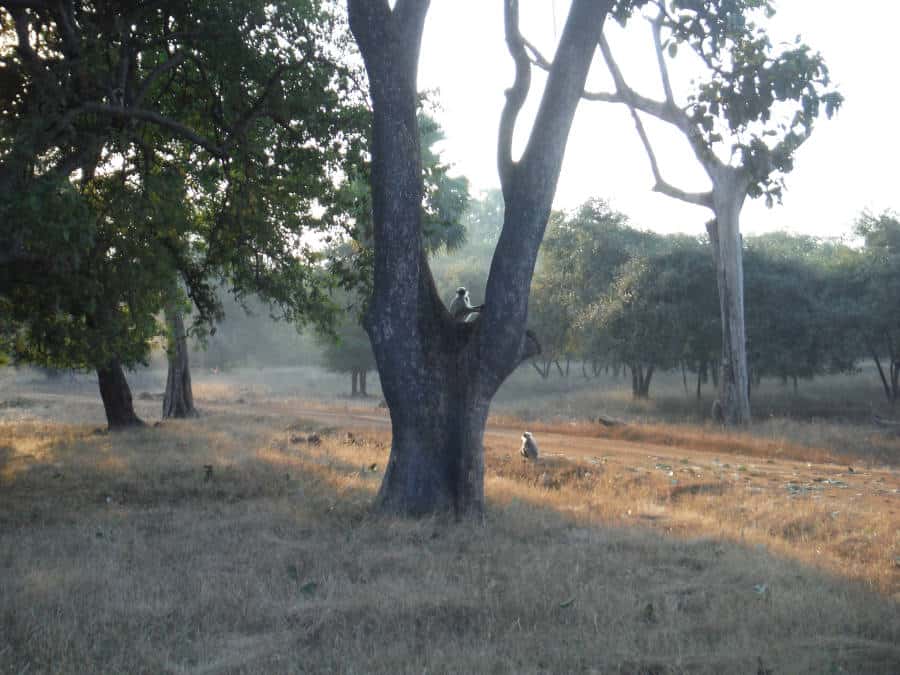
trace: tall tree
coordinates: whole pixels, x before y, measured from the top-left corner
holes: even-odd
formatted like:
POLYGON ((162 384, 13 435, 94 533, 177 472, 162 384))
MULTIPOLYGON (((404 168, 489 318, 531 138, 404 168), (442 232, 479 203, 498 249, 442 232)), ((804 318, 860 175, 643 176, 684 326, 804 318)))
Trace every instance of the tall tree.
POLYGON ((875 364, 888 402, 894 405, 900 398, 900 315, 897 311, 897 300, 900 295, 900 219, 896 213, 887 211, 877 215, 866 212, 860 215, 855 226, 856 233, 864 239, 865 245, 863 257, 857 266, 853 285, 864 291, 853 299, 860 316, 856 324, 856 331, 865 350, 875 364))
MULTIPOLYGON (((444 134, 436 120, 427 112, 419 112, 418 125, 422 153, 424 196, 422 210, 424 246, 429 255, 454 252, 466 243, 466 230, 463 224, 463 216, 469 205, 468 180, 462 176, 450 176, 450 165, 443 162, 436 145, 444 139, 444 134)), ((325 366, 330 370, 351 373, 351 396, 367 396, 367 373, 375 368, 374 356, 361 322, 368 298, 364 292, 339 292, 335 294, 346 311, 338 325, 336 333, 320 333, 319 338, 324 345, 325 366)), ((341 248, 355 251, 361 267, 370 272, 373 227, 371 222, 372 202, 369 186, 355 182, 348 186, 352 194, 356 220, 352 240, 342 242, 341 248)), ((367 278, 362 288, 371 288, 371 279, 367 278)))
MULTIPOLYGON (((180 276, 203 322, 214 321, 222 312, 209 280, 222 275, 237 296, 256 291, 276 303, 288 318, 328 325, 337 309, 328 298, 333 285, 354 283, 354 271, 327 261, 300 240, 304 232, 337 226, 333 212, 316 218, 319 203, 329 203, 341 176, 362 157, 362 108, 350 93, 352 75, 335 57, 335 20, 317 0, 272 3, 250 0, 147 3, 35 2, 0 2, 3 115, 0 120, 0 295, 35 342, 26 354, 44 360, 72 360, 68 365, 93 366, 76 355, 73 345, 81 339, 81 353, 122 362, 144 358, 149 318, 162 309, 173 281, 180 276), (119 210, 111 207, 126 194, 137 206, 119 210), (123 323, 122 329, 109 329, 110 321, 123 323)), ((134 414, 109 417, 112 408, 132 409, 124 376, 105 379, 107 361, 96 365, 111 428, 134 414)))
MULTIPOLYGON (((823 58, 798 40, 793 46, 773 46, 764 29, 757 23, 760 13, 770 18, 776 11, 769 0, 642 0, 620 3, 617 17, 624 24, 637 8, 650 7, 654 14, 649 18, 663 92, 662 101, 639 94, 628 85, 604 35, 600 36, 600 47, 616 87, 612 93, 585 92, 586 99, 627 104, 650 161, 657 192, 710 209, 715 217, 707 226, 717 272, 722 332, 722 356, 719 398, 726 424, 749 424, 750 412, 744 310, 742 247, 739 220, 745 198, 764 196, 769 204, 781 198, 785 174, 792 170, 795 152, 809 138, 821 107, 829 118, 843 101, 831 85, 823 58), (663 177, 639 113, 650 115, 675 127, 685 136, 713 186, 708 192, 691 193, 671 185, 663 177), (688 46, 707 69, 708 78, 698 83, 685 104, 676 101, 667 61, 676 56, 680 46, 688 46)), ((550 64, 530 45, 531 59, 546 67, 550 64)))
POLYGON ((381 509, 410 515, 452 510, 461 515, 484 512, 483 434, 490 401, 505 378, 538 347, 526 331, 529 288, 537 254, 550 211, 570 126, 595 51, 597 34, 610 7, 610 2, 574 0, 568 17, 527 146, 518 162, 512 158, 512 140, 517 118, 530 87, 530 65, 519 29, 519 9, 516 0, 505 1, 505 29, 507 44, 516 65, 516 77, 501 117, 498 162, 505 204, 504 223, 488 277, 484 311, 476 322, 454 323, 436 289, 425 252, 421 208, 423 192, 422 164, 416 128, 416 78, 423 27, 429 4, 427 0, 397 0, 392 9, 388 0, 348 0, 350 24, 366 65, 373 108, 371 151, 374 236, 374 290, 366 322, 392 423, 391 458, 378 496, 381 509))

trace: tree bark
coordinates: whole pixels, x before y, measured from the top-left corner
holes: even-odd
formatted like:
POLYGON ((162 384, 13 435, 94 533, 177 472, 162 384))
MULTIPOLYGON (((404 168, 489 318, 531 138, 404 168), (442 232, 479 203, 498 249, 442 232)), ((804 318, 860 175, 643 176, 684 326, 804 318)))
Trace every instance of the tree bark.
POLYGON ((105 368, 97 368, 98 383, 110 431, 143 425, 144 423, 139 419, 134 410, 131 392, 121 364, 117 359, 112 359, 105 368))
POLYGON ((162 412, 162 419, 175 418, 186 418, 193 417, 198 414, 194 406, 188 355, 187 338, 182 315, 173 305, 166 307, 166 314, 169 320, 172 340, 168 350, 168 372, 162 412))
POLYGON ((368 397, 367 386, 367 370, 361 370, 359 374, 359 393, 361 397, 368 397))
POLYGON ((359 371, 355 369, 351 371, 351 380, 352 384, 351 395, 354 398, 358 396, 358 379, 359 371))
POLYGON ((651 365, 646 367, 646 371, 643 365, 630 365, 632 376, 632 394, 634 399, 645 399, 649 398, 649 387, 655 368, 651 365))
POLYGON ((540 352, 536 339, 526 331, 528 296, 538 249, 548 219, 568 133, 610 1, 574 0, 526 148, 518 162, 511 159, 512 137, 518 113, 529 91, 530 67, 518 26, 518 2, 505 0, 507 44, 516 64, 516 78, 502 115, 498 157, 505 204, 504 223, 489 273, 484 310, 473 323, 454 323, 436 290, 424 250, 421 217, 422 190, 421 160, 416 119, 416 70, 428 0, 397 0, 392 10, 387 0, 348 0, 350 27, 359 46, 368 74, 373 109, 371 182, 372 188, 374 247, 373 294, 365 322, 391 418, 393 447, 377 501, 381 511, 410 515, 450 512, 460 516, 482 516, 484 509, 483 435, 490 402, 501 384, 523 360, 540 352))
POLYGON ((702 397, 702 378, 703 374, 701 369, 698 368, 697 376, 696 389, 696 400, 700 401, 702 397))
POLYGON ((717 275, 722 332, 722 349, 721 370, 719 374, 719 400, 722 407, 723 423, 729 426, 748 425, 751 419, 746 344, 746 330, 744 316, 744 294, 742 252, 742 240, 739 229, 739 215, 746 193, 739 174, 730 170, 724 172, 714 180, 715 188, 713 192, 716 219, 707 224, 717 275))

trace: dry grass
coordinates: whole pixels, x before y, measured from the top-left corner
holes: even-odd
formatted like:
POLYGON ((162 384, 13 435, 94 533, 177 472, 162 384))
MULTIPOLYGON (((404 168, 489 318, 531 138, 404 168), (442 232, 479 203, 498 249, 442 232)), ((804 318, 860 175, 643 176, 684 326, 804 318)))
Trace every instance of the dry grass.
POLYGON ((315 425, 273 411, 271 406, 224 404, 200 419, 117 434, 96 434, 92 427, 26 422, 0 425, 0 667, 3 672, 254 673, 291 672, 394 673, 495 672, 695 673, 699 672, 892 673, 900 662, 897 573, 888 555, 897 555, 897 501, 845 500, 836 516, 810 493, 774 499, 743 485, 756 468, 714 470, 679 462, 677 486, 667 471, 610 458, 574 460, 551 457, 537 466, 523 466, 505 446, 488 448, 489 517, 483 525, 374 516, 369 509, 387 456, 386 432, 323 433, 320 446, 301 441, 315 425))
MULTIPOLYGON (((587 421, 561 423, 536 421, 526 422, 507 415, 496 415, 491 418, 492 425, 505 428, 520 429, 527 425, 532 430, 606 439, 647 443, 727 454, 736 454, 768 459, 783 459, 788 458, 811 462, 850 463, 861 461, 872 462, 871 453, 855 453, 851 447, 841 452, 827 448, 792 442, 784 438, 766 437, 757 426, 752 432, 727 431, 719 427, 654 423, 606 425, 587 421)), ((887 446, 900 453, 900 440, 887 446)))

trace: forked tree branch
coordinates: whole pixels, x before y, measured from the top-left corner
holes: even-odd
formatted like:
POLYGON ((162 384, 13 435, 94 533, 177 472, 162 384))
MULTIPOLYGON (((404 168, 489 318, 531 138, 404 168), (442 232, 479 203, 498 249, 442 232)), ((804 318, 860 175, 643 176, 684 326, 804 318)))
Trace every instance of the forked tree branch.
POLYGON ((517 119, 527 97, 531 80, 531 62, 526 51, 525 42, 519 31, 519 9, 518 0, 504 0, 504 23, 507 48, 515 63, 515 78, 512 87, 506 90, 506 101, 501 116, 498 137, 498 168, 503 194, 508 196, 512 183, 516 165, 512 158, 512 143, 517 119))
POLYGON ((697 193, 690 193, 675 187, 663 179, 658 164, 655 154, 637 110, 633 106, 629 106, 630 113, 634 121, 637 132, 648 156, 655 182, 653 190, 679 200, 713 209, 713 196, 711 192, 697 193))

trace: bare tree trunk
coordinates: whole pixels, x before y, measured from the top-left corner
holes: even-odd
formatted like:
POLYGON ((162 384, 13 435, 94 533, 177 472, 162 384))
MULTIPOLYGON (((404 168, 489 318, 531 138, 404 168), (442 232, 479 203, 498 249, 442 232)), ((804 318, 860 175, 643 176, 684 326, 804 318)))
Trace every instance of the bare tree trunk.
POLYGON ((190 370, 189 365, 187 339, 182 314, 172 304, 166 307, 166 314, 170 324, 170 330, 172 341, 168 348, 168 372, 162 412, 163 419, 193 417, 197 415, 193 400, 190 370))
POLYGON ((132 395, 120 362, 116 359, 112 359, 105 368, 97 368, 98 383, 110 431, 144 425, 134 411, 132 395))
POLYGON ((360 370, 359 381, 360 385, 359 390, 360 396, 364 397, 368 397, 367 386, 367 370, 360 370))
POLYGON ((484 310, 473 323, 454 323, 437 291, 424 253, 421 214, 423 187, 416 115, 418 57, 428 0, 398 0, 392 7, 387 1, 348 0, 349 22, 367 69, 373 110, 371 164, 374 246, 373 294, 365 322, 393 427, 391 454, 378 497, 379 508, 388 512, 415 515, 448 511, 460 516, 482 516, 484 508, 484 468, 483 435, 490 402, 499 387, 523 360, 540 352, 535 339, 526 331, 528 296, 538 249, 549 217, 566 141, 610 1, 573 0, 526 148, 518 162, 511 159, 512 138, 518 113, 528 94, 531 66, 518 26, 518 2, 505 0, 505 27, 508 46, 516 65, 516 77, 501 118, 498 160, 505 203, 504 225, 493 258, 486 291, 484 310))
POLYGON ((717 275, 722 331, 722 355, 719 382, 719 400, 721 404, 724 424, 732 426, 748 424, 751 420, 744 311, 742 240, 739 229, 739 214, 746 192, 739 184, 729 184, 738 178, 730 173, 720 177, 714 193, 716 219, 707 224, 717 275))
POLYGON ((358 396, 358 378, 359 372, 355 369, 351 371, 351 377, 352 385, 351 396, 355 398, 358 396))
POLYGON ((649 397, 649 390, 650 382, 654 372, 654 365, 647 366, 646 371, 643 365, 630 365, 632 376, 632 394, 634 399, 645 399, 649 397))

